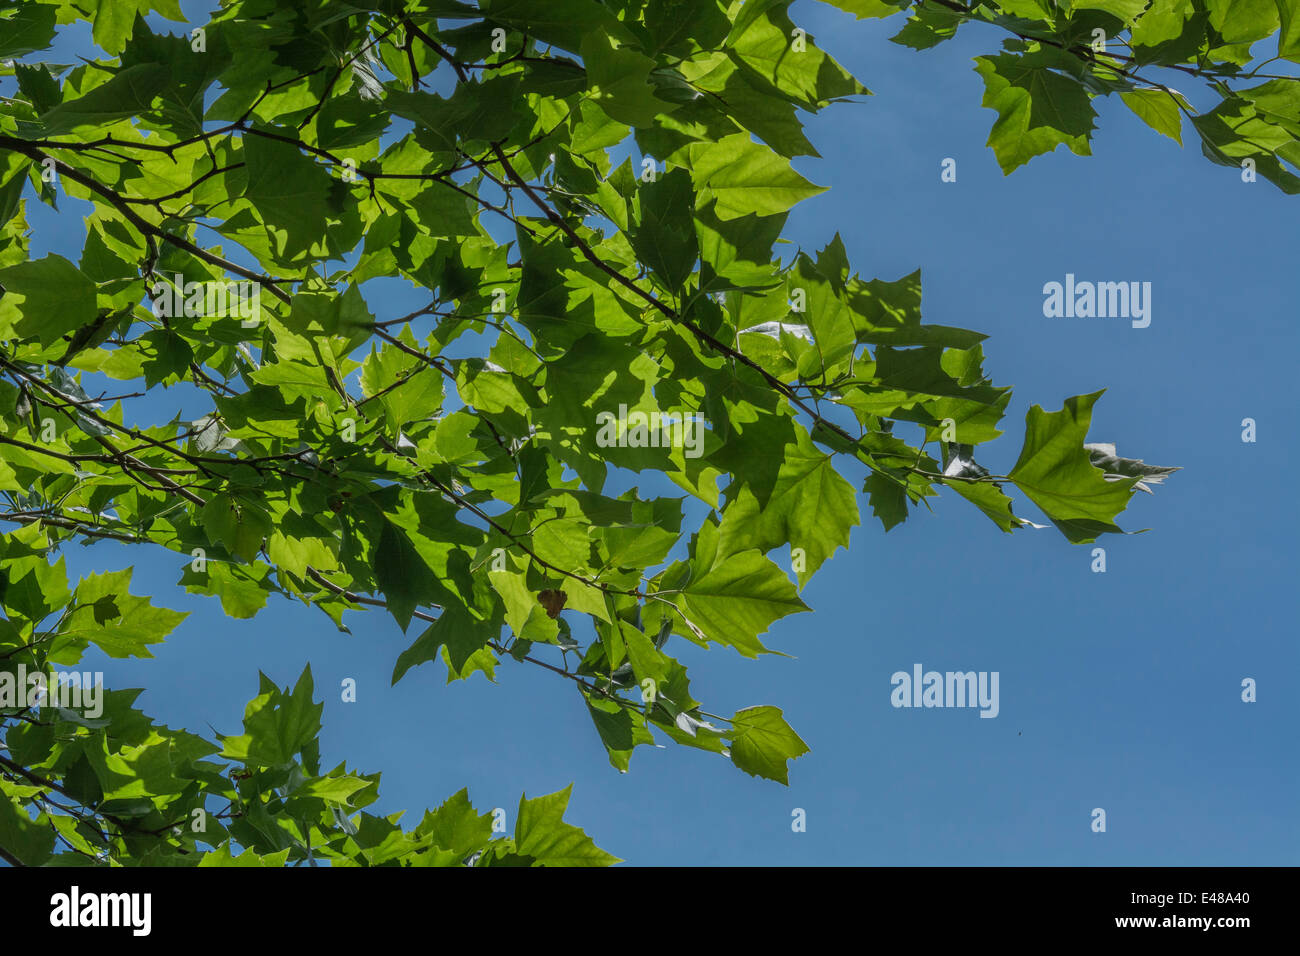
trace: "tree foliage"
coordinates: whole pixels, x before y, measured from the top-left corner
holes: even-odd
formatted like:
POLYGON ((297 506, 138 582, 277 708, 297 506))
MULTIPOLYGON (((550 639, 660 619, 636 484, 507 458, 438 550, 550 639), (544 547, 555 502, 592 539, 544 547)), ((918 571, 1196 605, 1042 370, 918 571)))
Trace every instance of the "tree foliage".
MULTIPOLYGON (((728 758, 743 772, 781 782, 807 746, 774 705, 747 706, 728 718, 706 711, 673 649, 685 641, 757 657, 774 622, 809 609, 799 592, 860 523, 858 487, 886 532, 941 490, 965 498, 1004 532, 1043 527, 1017 515, 1009 492, 1018 491, 1073 543, 1115 532, 1131 496, 1169 473, 1087 440, 1095 394, 1066 398, 1060 412, 1031 407, 1018 460, 1006 476, 978 465, 976 448, 997 438, 1011 392, 987 378, 980 333, 921 321, 921 274, 863 279, 836 234, 819 251, 780 251, 788 210, 821 191, 794 163, 816 155, 800 117, 868 91, 793 22, 788 0, 357 0, 236 0, 171 36, 152 13, 180 22, 176 0, 101 3, 90 16, 69 0, 0 2, 0 50, 7 93, 0 106, 0 518, 17 527, 0 539, 0 674, 76 665, 91 645, 113 657, 145 657, 182 619, 129 592, 130 569, 68 581, 61 547, 108 540, 175 552, 181 588, 216 599, 230 618, 253 618, 274 593, 303 601, 345 629, 349 613, 390 613, 410 638, 392 679, 423 679, 422 665, 441 659, 451 680, 536 665, 579 692, 614 768, 658 736, 728 758), (26 203, 89 202, 80 259, 32 252, 26 203), (60 29, 88 18, 102 57, 69 67, 44 60, 60 29), (396 280, 422 291, 428 302, 409 315, 389 314, 383 290, 396 280), (172 388, 205 402, 202 416, 156 416, 172 388)), ((308 671, 289 692, 263 676, 240 735, 212 741, 159 725, 132 707, 135 691, 111 691, 100 719, 47 705, 0 707, 0 844, 10 862, 195 864, 603 864, 614 860, 562 819, 568 791, 521 802, 513 839, 498 839, 461 791, 411 829, 368 813, 379 776, 319 767, 319 713, 308 671)), ((907 17, 895 41, 927 50, 974 20, 1001 31, 1002 48, 976 60, 995 119, 989 143, 1006 172, 1060 145, 1087 154, 1099 97, 1113 95, 1155 129, 1181 142, 1184 116, 1215 163, 1249 161, 1286 192, 1296 191, 1300 105, 1294 80, 1247 69, 1266 37, 1286 63, 1300 54, 1294 0, 1004 0, 992 2, 833 0, 857 17, 907 17), (1149 71, 1204 78, 1217 102, 1203 112, 1149 71)))

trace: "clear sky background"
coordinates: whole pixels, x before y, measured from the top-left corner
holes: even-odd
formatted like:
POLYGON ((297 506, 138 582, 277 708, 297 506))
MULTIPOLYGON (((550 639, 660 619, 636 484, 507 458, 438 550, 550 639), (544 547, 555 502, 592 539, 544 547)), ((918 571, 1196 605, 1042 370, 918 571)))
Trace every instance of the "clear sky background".
MULTIPOLYGON (((632 864, 1254 865, 1300 863, 1297 816, 1296 483, 1297 220, 1300 199, 1207 161, 1193 138, 1182 148, 1143 125, 1117 98, 1094 101, 1100 115, 1091 158, 1057 150, 1004 178, 985 142, 995 113, 979 107, 983 89, 970 57, 997 51, 1002 31, 976 25, 924 54, 888 42, 905 18, 858 22, 821 4, 797 3, 794 18, 876 94, 810 119, 809 136, 823 156, 796 165, 830 192, 795 207, 786 236, 812 251, 840 232, 856 272, 889 280, 923 268, 925 321, 985 331, 986 368, 998 384, 1016 386, 1002 440, 981 447, 980 463, 1004 474, 1018 457, 1025 410, 1105 387, 1089 437, 1154 464, 1183 466, 1153 496, 1139 495, 1119 523, 1147 534, 1104 537, 1108 572, 1092 573, 1091 546, 1071 546, 1053 529, 1002 534, 967 502, 948 492, 886 536, 861 495, 864 523, 802 593, 815 612, 778 621, 764 643, 793 656, 746 660, 721 647, 705 652, 675 637, 667 649, 690 668, 694 693, 716 714, 753 704, 776 704, 813 750, 791 765, 790 788, 746 776, 723 758, 683 748, 639 749, 626 776, 610 767, 578 692, 539 668, 503 661, 494 686, 481 675, 447 686, 441 662, 424 665, 389 687, 394 658, 415 638, 378 613, 351 614, 352 635, 337 632, 323 613, 276 598, 251 622, 225 619, 217 600, 183 593, 179 556, 108 543, 65 549, 72 574, 136 565, 135 591, 192 614, 150 660, 111 661, 92 651, 80 668, 103 670, 110 687, 147 687, 137 705, 168 725, 235 734, 261 668, 283 687, 310 661, 325 706, 321 762, 383 772, 379 810, 421 812, 465 785, 479 810, 506 807, 511 828, 520 791, 536 796, 576 783, 568 818, 632 864), (918 663, 927 669, 1000 672, 1000 716, 982 720, 975 709, 893 709, 889 675, 918 663), (1044 319, 1042 286, 1073 272, 1079 280, 1151 282, 1151 327, 1134 330, 1126 319, 1044 319), (340 702, 340 681, 357 679, 358 702, 340 702), (1244 677, 1258 680, 1258 703, 1240 701, 1244 677), (957 183, 939 181, 943 158, 957 160, 957 183), (1107 833, 1091 832, 1092 808, 1107 810, 1107 833), (1244 417, 1258 421, 1258 442, 1241 442, 1244 417), (807 832, 791 832, 793 809, 806 810, 807 832)), ((76 260, 83 244, 85 205, 63 197, 58 214, 30 199, 34 257, 53 250, 76 260)), ((129 404, 127 420, 141 424, 204 411, 189 391, 129 404)), ((399 316, 426 300, 391 283, 367 296, 374 312, 399 316)), ((89 29, 72 30, 54 60, 87 50, 89 29)), ((183 4, 195 24, 208 3, 183 4)), ((1198 103, 1195 80, 1174 83, 1198 103)), ((1043 521, 1022 497, 1016 513, 1043 521)), ((673 492, 641 481, 642 494, 673 492)))

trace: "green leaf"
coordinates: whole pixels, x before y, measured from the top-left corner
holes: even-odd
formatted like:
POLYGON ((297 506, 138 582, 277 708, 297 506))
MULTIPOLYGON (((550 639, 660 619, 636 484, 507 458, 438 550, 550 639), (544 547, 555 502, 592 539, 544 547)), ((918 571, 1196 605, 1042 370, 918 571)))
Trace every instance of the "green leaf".
POLYGON ((767 650, 758 639, 776 621, 790 614, 809 610, 779 567, 755 549, 729 555, 701 573, 699 569, 678 595, 664 595, 675 603, 697 637, 733 647, 743 656, 754 657, 767 650))
POLYGON ((535 865, 550 866, 608 866, 622 861, 597 847, 583 830, 563 821, 573 784, 561 791, 534 799, 522 798, 519 806, 514 839, 519 854, 531 857, 536 861, 535 865))
POLYGON ((245 501, 238 501, 225 495, 212 495, 202 509, 199 518, 212 543, 224 545, 229 553, 246 562, 252 562, 261 550, 264 538, 272 532, 272 521, 270 516, 260 505, 245 501))
POLYGON ((885 0, 823 0, 828 4, 855 15, 856 19, 877 18, 883 18, 901 12, 907 7, 902 4, 896 4, 890 3, 885 0))
POLYGON ((603 32, 622 39, 628 37, 627 32, 605 6, 592 0, 484 0, 478 5, 489 21, 577 53, 583 40, 591 34, 603 32))
POLYGON ((489 680, 493 678, 496 657, 486 643, 499 637, 500 621, 485 621, 475 617, 462 605, 451 605, 444 609, 436 622, 430 625, 412 645, 400 654, 395 665, 391 681, 395 685, 411 667, 436 659, 440 649, 448 670, 448 683, 456 679, 466 679, 476 671, 482 671, 489 680))
POLYGON ((288 848, 278 852, 264 855, 249 849, 244 849, 236 855, 231 855, 231 843, 226 843, 217 849, 204 854, 195 865, 202 868, 217 867, 251 868, 274 867, 279 868, 285 866, 290 853, 288 848))
POLYGON ((130 594, 128 590, 133 572, 128 568, 120 571, 90 574, 79 583, 73 598, 76 609, 69 614, 57 636, 51 643, 50 657, 60 662, 73 663, 80 658, 82 650, 91 642, 111 658, 152 657, 146 645, 161 643, 189 614, 154 606, 148 598, 130 594))
POLYGON ((1096 114, 1084 87, 1077 81, 1052 71, 1056 61, 1041 52, 1022 55, 1004 54, 976 57, 976 70, 985 80, 985 92, 982 105, 999 112, 987 143, 993 150, 1004 173, 1009 173, 1038 155, 1050 152, 1063 144, 1078 155, 1090 155, 1089 141, 1096 114))
POLYGON ((5 182, 5 176, 0 175, 0 230, 12 220, 21 207, 21 197, 27 182, 27 178, 23 169, 19 167, 10 174, 5 182))
POLYGON ((376 547, 374 570, 376 583, 387 599, 388 608, 404 632, 408 628, 415 609, 423 604, 432 603, 437 595, 434 575, 412 543, 406 532, 387 519, 383 519, 382 529, 376 547))
POLYGON ((693 272, 699 252, 692 212, 695 204, 690 174, 685 169, 675 168, 640 188, 641 219, 636 229, 629 236, 632 246, 642 261, 650 267, 669 290, 675 291, 681 288, 693 272))
POLYGON ((695 92, 701 91, 716 94, 709 102, 743 127, 753 132, 780 154, 787 157, 819 154, 806 137, 795 104, 771 96, 765 82, 720 53, 716 53, 703 60, 697 59, 681 65, 682 75, 695 92))
POLYGON ((848 548, 851 528, 860 522, 854 487, 835 470, 833 457, 814 446, 804 431, 800 428, 798 444, 787 445, 774 487, 762 500, 748 483, 728 493, 729 501, 723 512, 719 548, 722 553, 735 553, 755 548, 765 553, 788 542, 796 556, 801 552, 804 561, 796 562, 798 580, 801 587, 839 547, 848 548))
POLYGON ((1002 530, 1008 533, 1023 523, 1013 515, 1011 499, 1002 492, 996 482, 977 482, 953 481, 948 484, 954 491, 974 504, 1002 530))
POLYGON ((697 50, 712 50, 726 37, 732 27, 721 0, 662 0, 662 2, 646 5, 644 9, 644 24, 653 44, 646 51, 655 54, 670 51, 684 53, 697 50))
POLYGON ((142 63, 122 69, 106 82, 73 99, 66 100, 43 115, 41 120, 48 134, 59 134, 83 127, 105 125, 111 122, 147 112, 168 81, 169 73, 167 66, 157 63, 142 63))
POLYGON ((1274 0, 1206 0, 1211 25, 1217 30, 1227 44, 1252 43, 1274 33, 1279 28, 1279 8, 1274 0))
POLYGON ((633 750, 636 746, 653 744, 654 737, 647 727, 644 715, 637 711, 591 693, 584 695, 592 721, 607 752, 611 766, 623 773, 628 771, 633 750))
POLYGON ((1300 164, 1300 100, 1294 81, 1270 80, 1258 86, 1239 90, 1227 97, 1211 111, 1194 116, 1192 122, 1203 142, 1203 151, 1213 162, 1239 168, 1244 158, 1254 160, 1260 174, 1289 194, 1300 192, 1300 178, 1284 165, 1284 161, 1294 168, 1300 164))
POLYGON ((41 788, 18 785, 0 776, 0 846, 27 866, 39 866, 46 862, 53 850, 56 835, 44 819, 32 820, 25 811, 20 800, 39 792, 41 788))
POLYGON ((484 845, 491 839, 493 822, 492 813, 477 814, 469 800, 467 790, 462 789, 447 800, 434 811, 427 814, 416 832, 421 835, 428 835, 436 846, 462 856, 484 845))
MULTIPOLYGON (((1275 0, 1280 19, 1280 29, 1278 35, 1278 56, 1295 62, 1300 55, 1300 0, 1275 0)), ((1190 8, 1193 0, 1179 0, 1190 8)), ((1172 3, 1176 0, 1165 0, 1172 3)))
POLYGON ((788 761, 809 752, 809 748, 784 719, 781 709, 771 706, 754 706, 737 711, 732 719, 732 728, 724 734, 730 741, 730 756, 735 765, 751 775, 777 781, 788 786, 788 761))
MULTIPOLYGON (((247 184, 243 196, 252 203, 277 236, 273 246, 289 257, 319 242, 326 229, 334 183, 327 172, 289 143, 257 135, 250 135, 244 138, 244 157, 247 168, 247 184)), ((269 126, 255 127, 273 136, 292 136, 294 130, 269 126)))
POLYGON ((773 286, 779 281, 772 259, 772 248, 787 217, 783 214, 765 217, 747 216, 725 220, 718 217, 715 204, 696 210, 695 220, 702 265, 701 283, 705 288, 718 289, 773 286))
POLYGON ((0 57, 7 58, 20 57, 46 48, 54 38, 56 20, 59 11, 55 5, 46 3, 24 2, 0 10, 0 57))
POLYGON ((1085 522, 1081 525, 1071 525, 1067 535, 1075 543, 1091 542, 1101 530, 1119 532, 1112 520, 1127 506, 1135 479, 1107 480, 1101 470, 1093 466, 1084 443, 1090 423, 1093 406, 1102 392, 1068 398, 1060 412, 1048 413, 1035 404, 1027 413, 1025 442, 1019 457, 1008 476, 1048 517, 1057 522, 1085 522))
POLYGON ((428 184, 411 198, 408 202, 413 214, 413 221, 428 235, 434 237, 476 236, 478 232, 473 216, 473 201, 463 194, 447 186, 434 182, 428 184))
POLYGON ((280 361, 264 365, 250 376, 253 381, 279 389, 287 401, 293 402, 300 398, 307 398, 313 400, 329 390, 329 381, 324 368, 318 365, 294 361, 280 361))
POLYGON ((203 571, 196 571, 192 564, 187 564, 179 583, 185 586, 188 592, 216 595, 220 599, 222 610, 228 616, 238 619, 247 619, 253 617, 266 606, 269 596, 275 589, 269 578, 271 569, 264 564, 244 565, 224 563, 209 558, 203 571))
POLYGON ((291 763, 298 754, 314 744, 321 727, 320 719, 324 703, 313 703, 313 681, 309 664, 304 669, 292 691, 282 691, 264 674, 259 674, 260 683, 259 694, 246 706, 243 723, 245 733, 238 736, 218 735, 223 745, 221 756, 250 766, 277 767, 291 763))
POLYGON ((0 302, 0 331, 10 324, 21 337, 32 337, 45 346, 55 343, 63 336, 93 322, 97 316, 96 287, 76 266, 61 256, 51 253, 41 259, 20 263, 0 270, 0 287, 5 290, 0 302))
MULTIPOLYGON (((913 8, 914 12, 902 29, 892 38, 892 42, 918 50, 926 50, 952 38, 965 20, 959 12, 942 7, 923 5, 919 5, 913 8)), ((1026 6, 1036 6, 1033 0, 1028 0, 1026 6)))
POLYGON ((1183 32, 1185 22, 1195 11, 1195 0, 1152 0, 1147 10, 1139 19, 1131 31, 1131 39, 1134 46, 1153 47, 1176 38, 1183 32))
POLYGON ((905 485, 878 472, 871 472, 864 481, 864 491, 868 492, 873 514, 881 522, 886 533, 908 517, 908 501, 905 485))
POLYGON ((65 558, 60 557, 57 562, 49 563, 42 559, 21 561, 10 559, 4 569, 6 573, 6 585, 2 593, 5 608, 25 618, 33 624, 40 622, 57 608, 62 608, 72 596, 68 587, 65 558))
POLYGON ((144 17, 155 9, 171 20, 185 21, 179 6, 179 0, 92 0, 96 7, 91 18, 94 25, 93 40, 109 53, 115 55, 123 51, 127 39, 131 37, 138 17, 144 17))
POLYGON ((763 3, 755 3, 740 12, 728 42, 733 56, 741 65, 776 91, 805 109, 816 110, 833 100, 870 92, 831 57, 815 46, 812 36, 796 29, 787 12, 791 0, 770 0, 763 3))
POLYGON ((581 52, 591 88, 590 96, 611 118, 634 127, 649 127, 655 124, 657 117, 674 109, 674 105, 656 97, 649 76, 656 65, 654 60, 634 50, 621 46, 615 38, 591 30, 584 38, 581 45, 581 52))
POLYGON ((1121 97, 1134 113, 1153 129, 1171 138, 1181 145, 1181 126, 1182 114, 1178 104, 1170 93, 1157 89, 1140 89, 1122 93, 1121 97))
POLYGON ((1072 0, 1071 7, 1075 10, 1099 10, 1110 14, 1125 24, 1133 23, 1146 9, 1148 0, 1072 0))
POLYGON ((710 144, 692 147, 692 175, 700 191, 699 201, 702 205, 710 198, 716 199, 715 212, 719 220, 730 220, 753 214, 764 216, 784 213, 800 201, 825 191, 825 187, 815 186, 794 170, 786 160, 768 147, 752 141, 747 133, 737 133, 710 144))

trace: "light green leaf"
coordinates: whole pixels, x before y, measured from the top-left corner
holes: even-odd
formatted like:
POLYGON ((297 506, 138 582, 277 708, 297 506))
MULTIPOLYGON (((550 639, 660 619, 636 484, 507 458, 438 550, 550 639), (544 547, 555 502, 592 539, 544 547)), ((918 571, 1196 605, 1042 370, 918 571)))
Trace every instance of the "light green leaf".
POLYGON ((260 674, 259 695, 247 704, 244 716, 244 734, 237 736, 218 736, 223 745, 221 756, 253 766, 279 767, 292 762, 296 755, 314 743, 321 727, 320 719, 324 704, 312 702, 313 682, 309 664, 304 670, 292 691, 282 691, 264 674, 260 674))
POLYGON ((710 144, 692 147, 692 175, 700 191, 699 201, 702 205, 710 197, 716 199, 715 212, 720 220, 730 220, 753 214, 763 216, 784 213, 800 201, 825 191, 825 187, 815 186, 794 170, 788 161, 766 146, 756 143, 745 133, 737 133, 710 144))
POLYGON ((732 54, 740 64, 776 91, 807 110, 815 110, 835 99, 869 93, 867 89, 838 63, 815 45, 813 37, 802 30, 796 33, 796 26, 788 15, 789 0, 770 0, 764 3, 753 3, 738 14, 728 43, 732 54))
POLYGON ((1181 126, 1182 114, 1178 103, 1165 91, 1157 89, 1141 89, 1122 93, 1121 97, 1134 113, 1152 128, 1181 144, 1181 126))
POLYGON ((1143 13, 1147 6, 1148 0, 1072 0, 1071 7, 1076 10, 1087 9, 1103 11, 1110 14, 1126 24, 1130 24, 1143 13))
POLYGON ((486 844, 492 835, 493 815, 489 813, 478 814, 470 803, 467 790, 462 789, 447 800, 434 811, 428 813, 415 832, 421 836, 429 836, 436 846, 460 855, 464 855, 486 844))
POLYGON ((890 3, 885 0, 823 0, 828 4, 854 15, 857 19, 876 18, 884 18, 900 12, 907 8, 903 5, 890 3))
POLYGON ((801 587, 837 549, 848 548, 851 528, 860 522, 854 488, 836 471, 833 456, 815 447, 800 427, 798 444, 787 445, 774 486, 761 502, 752 486, 745 484, 728 493, 729 501, 723 512, 719 548, 723 554, 755 549, 764 552, 788 543, 796 557, 804 560, 796 563, 798 579, 801 587))
POLYGON ((279 868, 285 866, 291 850, 287 849, 277 852, 263 855, 246 848, 236 855, 232 855, 230 842, 224 844, 216 850, 203 854, 196 865, 201 868, 216 867, 252 868, 272 867, 279 868))
POLYGON ((90 574, 80 582, 74 593, 74 610, 66 619, 58 637, 51 643, 51 658, 71 663, 80 657, 80 651, 91 642, 111 658, 152 657, 146 645, 161 643, 189 614, 154 606, 149 598, 128 593, 133 569, 128 568, 120 571, 90 574))
POLYGON ((1131 40, 1134 46, 1143 46, 1152 47, 1178 37, 1183 31, 1185 22, 1195 11, 1195 0, 1152 0, 1147 10, 1139 19, 1131 31, 1131 40))
POLYGON ((1008 476, 1053 522, 1067 522, 1066 534, 1077 543, 1091 541, 1102 531, 1119 531, 1112 521, 1127 505, 1135 478, 1107 481, 1102 471, 1092 464, 1084 443, 1090 423, 1093 406, 1102 392, 1068 398, 1061 412, 1048 413, 1035 404, 1027 413, 1025 442, 1018 460, 1008 476))
POLYGON ((695 577, 684 586, 680 594, 664 596, 676 604, 698 637, 733 647, 744 656, 753 657, 768 650, 758 639, 776 621, 790 614, 809 610, 779 567, 755 549, 729 555, 702 573, 697 567, 695 577))
POLYGON ((583 830, 562 820, 572 788, 572 784, 561 791, 535 799, 521 798, 515 829, 515 844, 518 853, 533 858, 535 865, 552 866, 608 866, 622 861, 597 847, 583 830))
POLYGON ((651 71, 656 65, 654 60, 634 50, 620 45, 616 39, 596 31, 589 31, 582 41, 581 52, 591 88, 590 96, 611 118, 634 127, 652 127, 659 115, 672 111, 676 106, 654 96, 654 88, 649 79, 651 71))
POLYGON ((736 766, 753 776, 759 776, 788 785, 788 761, 809 752, 809 748, 784 719, 781 709, 771 706, 754 706, 737 711, 732 719, 732 728, 724 734, 730 741, 731 759, 736 766))
POLYGON ((48 133, 59 134, 83 127, 101 125, 147 112, 168 81, 169 72, 166 66, 158 63, 141 63, 123 69, 106 82, 73 99, 66 100, 40 117, 48 133))

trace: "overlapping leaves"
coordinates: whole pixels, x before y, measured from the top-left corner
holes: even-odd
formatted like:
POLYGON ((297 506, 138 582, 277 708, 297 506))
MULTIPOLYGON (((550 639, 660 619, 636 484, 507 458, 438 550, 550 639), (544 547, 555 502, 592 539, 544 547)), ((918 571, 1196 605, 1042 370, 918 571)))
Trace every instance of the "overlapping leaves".
MULTIPOLYGON (((921 321, 920 275, 864 280, 837 236, 817 253, 777 254, 789 209, 825 191, 805 175, 803 115, 867 90, 792 21, 787 0, 723 3, 504 0, 468 5, 226 3, 187 37, 164 36, 143 3, 92 15, 94 35, 109 57, 70 68, 40 61, 57 25, 83 13, 55 0, 0 6, 10 95, 0 105, 0 484, 15 532, 4 560, 7 607, 34 625, 66 599, 43 551, 63 539, 107 540, 171 549, 183 562, 179 585, 218 598, 228 616, 250 618, 276 593, 319 607, 339 626, 386 607, 413 642, 394 662, 395 681, 440 658, 452 680, 529 663, 577 685, 614 767, 659 735, 728 759, 744 771, 786 783, 789 763, 808 749, 776 706, 740 707, 729 721, 705 711, 674 651, 682 640, 758 656, 776 623, 808 609, 798 592, 860 524, 857 477, 886 530, 946 485, 1007 531, 1024 527, 1004 489, 1016 486, 1075 542, 1112 530, 1137 477, 1098 471, 1084 446, 1093 395, 1069 400, 1063 413, 1031 411, 1021 460, 1003 477, 976 463, 977 446, 996 438, 1010 395, 984 375, 981 334, 921 321), (24 205, 64 194, 91 203, 80 261, 32 249, 24 205), (185 382, 205 404, 161 424, 142 426, 132 392, 157 396, 185 382), (428 303, 398 315, 385 292, 401 282, 428 303), (233 307, 213 307, 203 291, 219 285, 233 307)), ((1168 107, 1102 55, 1081 55, 1075 33, 1092 23, 1132 25, 1143 63, 1178 62, 1184 20, 1228 63, 1257 28, 1237 7, 1180 20, 1181 8, 1101 2, 1061 12, 1034 4, 919 7, 900 40, 928 47, 974 16, 1024 35, 980 64, 997 120, 992 146, 1008 170, 1060 144, 1087 153, 1096 94, 1112 92, 1173 135, 1168 107)), ((297 859, 322 840, 347 860, 609 861, 560 820, 562 794, 521 810, 513 844, 485 847, 468 809, 405 833, 378 817, 347 824, 313 803, 305 824, 279 820, 235 840, 260 860, 297 859)), ((313 767, 318 713, 307 681, 286 694, 265 679, 241 734, 223 738, 224 754, 354 808, 363 790, 313 767)), ((172 621, 111 574, 78 586, 87 606, 71 611, 47 653, 142 653, 172 621)), ((1195 121, 1223 158, 1243 154, 1242 118, 1251 144, 1286 160, 1293 110, 1288 87, 1263 84, 1195 121)), ((835 4, 858 17, 889 17, 904 5, 848 0, 835 4)))
POLYGON ((311 669, 306 668, 292 689, 279 687, 263 673, 258 694, 246 707, 241 734, 217 735, 217 743, 155 722, 133 705, 140 691, 94 687, 91 671, 76 685, 50 683, 44 697, 34 697, 26 680, 34 673, 75 674, 85 648, 94 645, 116 656, 150 656, 146 645, 162 640, 184 617, 127 594, 130 573, 88 576, 73 587, 65 580, 64 561, 49 561, 49 538, 33 524, 0 538, 6 578, 0 597, 0 728, 6 748, 0 759, 0 853, 7 862, 25 865, 279 866, 304 864, 341 866, 608 865, 618 860, 596 847, 581 830, 562 820, 569 791, 520 801, 512 837, 502 837, 501 812, 477 814, 463 789, 409 830, 398 825, 399 814, 379 816, 365 810, 378 799, 379 775, 319 766, 320 702, 314 699, 311 669), (56 687, 76 686, 74 697, 56 687))

